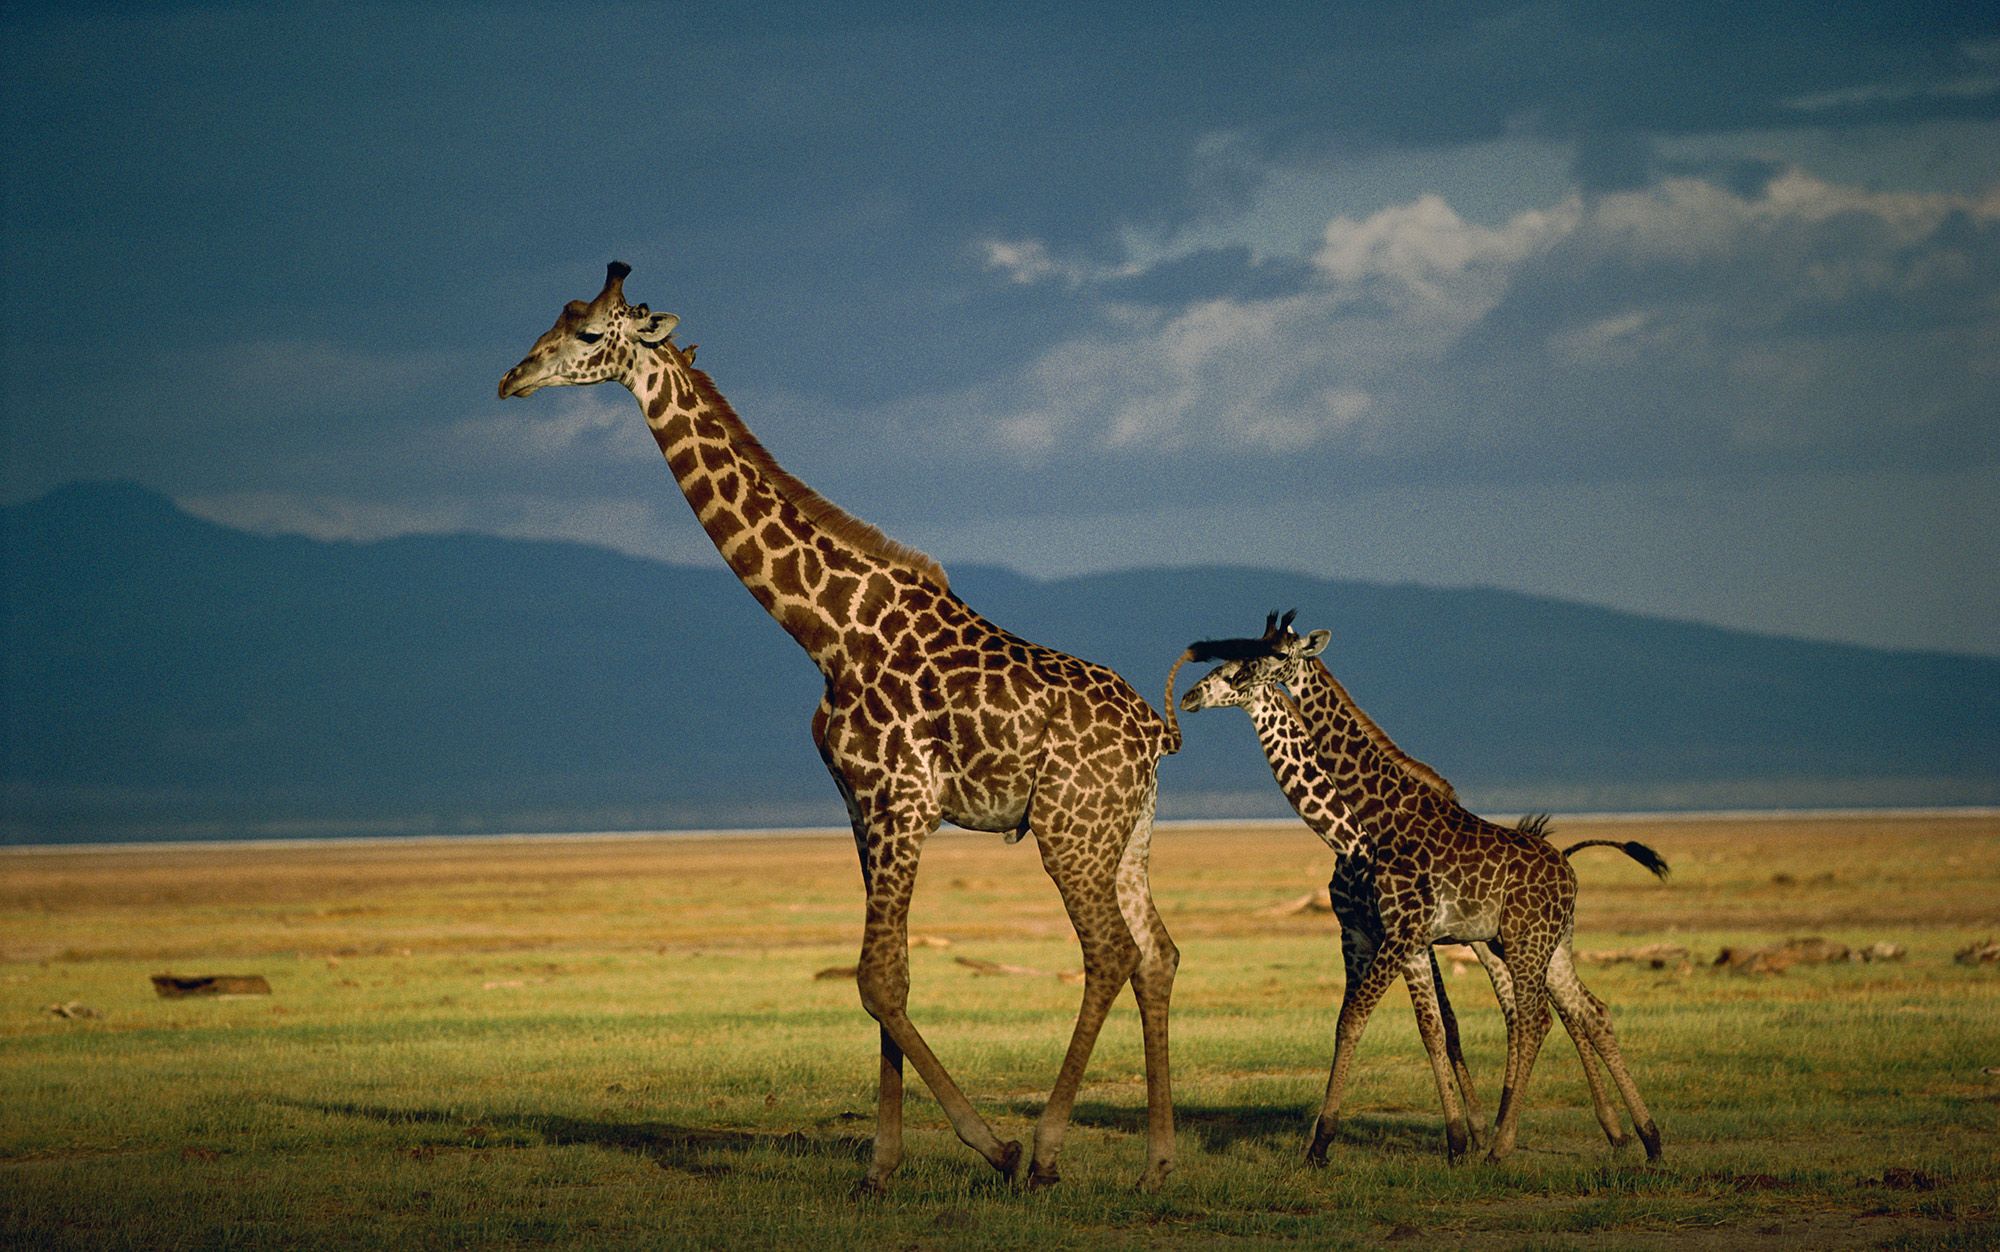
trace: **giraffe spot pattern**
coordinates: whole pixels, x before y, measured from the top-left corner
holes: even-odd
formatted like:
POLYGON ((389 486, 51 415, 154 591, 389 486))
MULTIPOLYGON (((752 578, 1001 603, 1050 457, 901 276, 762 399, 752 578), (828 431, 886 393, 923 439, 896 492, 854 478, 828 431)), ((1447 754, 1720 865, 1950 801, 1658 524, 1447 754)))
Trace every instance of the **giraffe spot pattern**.
MULTIPOLYGON (((1576 1038, 1589 1074, 1593 1056, 1609 1070, 1651 1158, 1659 1154, 1659 1134, 1618 1052, 1606 1008, 1576 978, 1569 950, 1577 882, 1566 857, 1538 833, 1496 826, 1462 809, 1441 777, 1397 749, 1290 635, 1266 629, 1274 648, 1265 658, 1228 660, 1194 684, 1183 708, 1242 706, 1249 714, 1274 776, 1300 816, 1340 857, 1330 891, 1340 916, 1348 975, 1325 1103, 1308 1157, 1322 1163, 1361 1026, 1391 979, 1407 975, 1420 1029, 1437 1071, 1452 1146, 1462 1147, 1466 1130, 1446 1074, 1454 1063, 1467 1090, 1444 995, 1430 970, 1411 964, 1436 941, 1483 943, 1508 1025, 1508 1073, 1491 1155, 1511 1151, 1520 1113, 1515 1084, 1525 1084, 1554 1002, 1576 1038)), ((1590 1084, 1600 1123, 1616 1142, 1616 1117, 1594 1075, 1590 1084)))
MULTIPOLYGON (((1020 639, 989 622, 953 595, 937 565, 840 511, 776 465, 685 351, 659 336, 658 320, 622 299, 625 265, 613 263, 597 300, 573 302, 501 386, 517 395, 542 385, 619 381, 635 393, 668 466, 697 518, 748 591, 806 651, 826 681, 811 723, 811 735, 851 814, 867 896, 859 984, 863 1004, 937 1092, 959 1134, 1001 1167, 1013 1158, 951 1085, 906 1016, 908 972, 903 930, 921 844, 941 820, 1018 837, 1031 833, 1079 934, 1086 971, 1086 1000, 1079 1026, 1093 1038, 1114 991, 1129 979, 1138 998, 1148 1061, 1148 1178, 1156 1183, 1170 1165, 1173 1135, 1164 1058, 1167 1004, 1178 956, 1152 902, 1147 871, 1158 758, 1178 745, 1178 732, 1112 671, 1020 639), (603 342, 592 352, 576 351, 577 334, 586 327, 603 342), (649 337, 633 340, 642 317, 649 337)), ((885 1068, 884 1111, 868 1181, 878 1184, 900 1157, 900 1120, 891 1115, 885 1068)), ((1052 1177, 1064 1119, 1045 1119, 1035 1145, 1034 1176, 1052 1177)), ((1066 1058, 1050 1107, 1068 1110, 1086 1055, 1066 1058)))

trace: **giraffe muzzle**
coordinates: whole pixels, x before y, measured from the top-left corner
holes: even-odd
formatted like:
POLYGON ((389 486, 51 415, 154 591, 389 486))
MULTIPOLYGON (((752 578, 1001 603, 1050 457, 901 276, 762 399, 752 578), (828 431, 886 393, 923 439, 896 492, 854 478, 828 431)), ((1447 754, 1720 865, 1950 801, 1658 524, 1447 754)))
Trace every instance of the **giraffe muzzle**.
POLYGON ((499 383, 498 396, 502 399, 530 395, 542 385, 540 381, 531 377, 530 362, 524 361, 505 374, 499 383))

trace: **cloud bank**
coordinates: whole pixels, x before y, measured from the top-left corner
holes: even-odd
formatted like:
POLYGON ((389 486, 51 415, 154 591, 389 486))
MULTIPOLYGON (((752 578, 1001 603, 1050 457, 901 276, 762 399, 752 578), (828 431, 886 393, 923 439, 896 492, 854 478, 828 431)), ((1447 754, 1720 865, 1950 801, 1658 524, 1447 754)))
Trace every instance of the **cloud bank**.
POLYGON ((1120 300, 1115 289, 1129 274, 1087 273, 1034 240, 987 243, 990 261, 1011 283, 1064 283, 1097 300, 1098 324, 1033 360, 997 407, 969 394, 934 407, 978 414, 948 430, 953 439, 1030 465, 1066 454, 1165 459, 1182 455, 1315 454, 1386 464, 1428 462, 1482 474, 1547 458, 1605 475, 1731 465, 1950 464, 1993 455, 1990 415, 2000 411, 2000 185, 1978 196, 1866 191, 1788 169, 1749 192, 1697 177, 1672 177, 1642 189, 1588 197, 1579 192, 1488 226, 1469 221, 1435 193, 1324 224, 1303 290, 1266 298, 1205 298, 1166 308, 1120 300))

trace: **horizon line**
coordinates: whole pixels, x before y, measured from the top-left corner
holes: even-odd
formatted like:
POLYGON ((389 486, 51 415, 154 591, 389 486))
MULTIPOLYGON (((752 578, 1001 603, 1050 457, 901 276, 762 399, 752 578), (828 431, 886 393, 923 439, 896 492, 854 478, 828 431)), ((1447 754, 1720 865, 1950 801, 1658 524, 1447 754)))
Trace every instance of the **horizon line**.
MULTIPOLYGON (((739 838, 764 839, 853 839, 853 830, 829 825, 815 826, 443 834, 382 835, 66 843, 0 844, 0 856, 64 853, 106 854, 145 851, 199 852, 237 850, 281 850, 319 847, 428 846, 474 843, 716 841, 739 838)), ((1552 820, 1596 824, 1689 823, 1709 821, 1766 821, 2000 817, 2000 806, 1957 805, 1836 808, 1676 810, 1651 810, 1551 813, 1552 820)), ((1225 826, 1272 830, 1293 827, 1310 830, 1300 818, 1181 818, 1156 820, 1155 831, 1225 826)), ((976 831, 945 824, 932 834, 973 837, 1004 832, 976 831)), ((1526 813, 1485 814, 1485 820, 1504 825, 1522 818, 1526 813)))

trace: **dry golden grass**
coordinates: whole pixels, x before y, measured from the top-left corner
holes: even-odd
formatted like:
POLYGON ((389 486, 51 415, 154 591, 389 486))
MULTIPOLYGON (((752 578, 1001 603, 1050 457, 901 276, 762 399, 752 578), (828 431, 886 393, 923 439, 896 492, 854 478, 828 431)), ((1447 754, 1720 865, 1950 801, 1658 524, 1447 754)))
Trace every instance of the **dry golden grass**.
MULTIPOLYGON (((845 834, 805 835, 554 837, 16 852, 0 860, 0 917, 8 920, 4 956, 33 961, 57 956, 159 958, 272 951, 438 951, 543 946, 804 945, 858 941, 861 905, 854 850, 845 834)), ((1771 819, 1717 818, 1562 822, 1553 837, 1559 845, 1589 838, 1640 839, 1663 853, 1675 870, 1665 889, 1612 849, 1579 853, 1578 936, 1871 927, 2000 927, 2000 818, 1938 814, 1771 819)), ((1332 855, 1296 822, 1167 825, 1156 834, 1153 879, 1161 909, 1176 936, 1319 933, 1325 925, 1266 914, 1269 907, 1326 883, 1332 855)), ((1068 920, 1031 847, 947 829, 927 845, 911 930, 940 929, 968 939, 1068 936, 1068 920)))
MULTIPOLYGON (((1954 950, 2000 931, 2000 816, 1559 822, 1556 841, 1641 838, 1675 865, 1664 886, 1608 848, 1580 853, 1579 949, 1685 944, 1693 968, 1589 967, 1668 1139, 1662 1165, 1607 1151, 1587 1113, 1573 1055, 1558 1035, 1543 1052, 1524 1124, 1525 1151, 1499 1169, 1447 1167, 1434 1097, 1403 999, 1392 995, 1369 1028, 1334 1169, 1306 1171, 1297 1159, 1324 1074, 1341 973, 1331 918, 1272 909, 1325 883, 1331 856, 1296 824, 1168 826, 1156 837, 1154 888, 1184 955, 1174 1025, 1181 1168, 1162 1197, 1132 1196, 1143 1115, 1136 1022, 1126 999, 1099 1044, 1055 1194, 1026 1196, 997 1185, 912 1081, 910 1154, 890 1201, 858 1208, 844 1193, 871 1124, 875 1037, 850 983, 812 977, 854 959, 862 907, 847 837, 580 838, 0 853, 0 1155, 0 1242, 11 1246, 798 1245, 1048 1247, 1214 1244, 1529 1246, 1987 1246, 2000 1235, 2000 1074, 2000 968, 1954 964, 1954 950), (1812 966, 1759 978, 1707 968, 1718 949, 1806 935, 1907 946, 1901 962, 1812 966), (276 995, 221 1003, 154 999, 146 975, 266 973, 276 995), (73 1000, 104 1016, 58 1020, 44 1006, 73 1000)), ((1075 941, 1032 847, 945 831, 926 850, 911 932, 951 943, 913 951, 912 1014, 1003 1135, 1026 1135, 1066 1039, 1079 991, 1050 976, 983 977, 958 956, 1055 972, 1076 968, 1075 941)), ((1477 973, 1450 984, 1490 1112, 1502 1032, 1477 973)))

